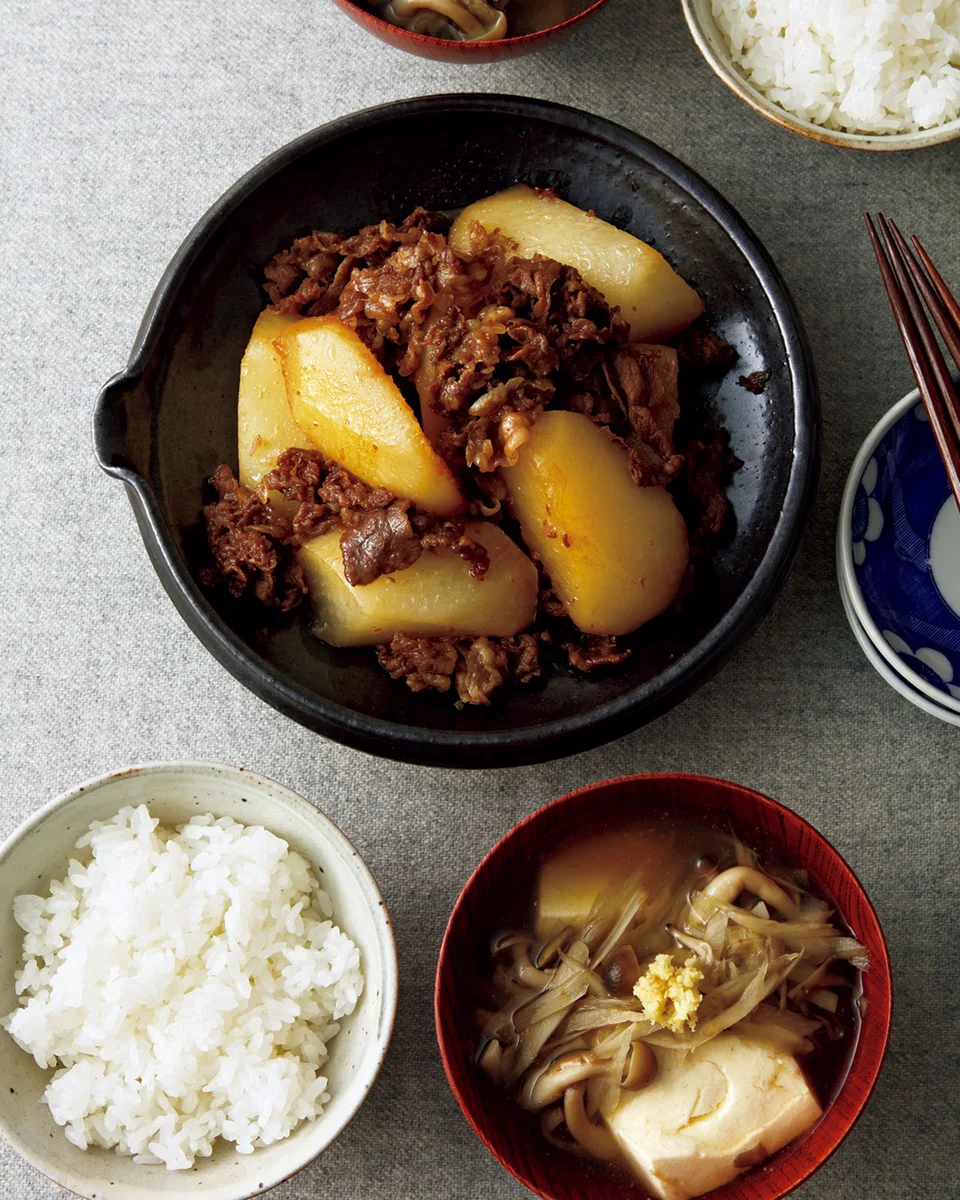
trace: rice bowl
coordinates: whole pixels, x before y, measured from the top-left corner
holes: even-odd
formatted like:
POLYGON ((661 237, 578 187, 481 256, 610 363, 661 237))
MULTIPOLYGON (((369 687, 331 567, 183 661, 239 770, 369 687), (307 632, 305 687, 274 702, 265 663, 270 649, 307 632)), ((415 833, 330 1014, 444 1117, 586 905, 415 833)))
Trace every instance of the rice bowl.
MULTIPOLYGON (((92 821, 111 821, 122 807, 148 801, 154 816, 170 829, 208 812, 227 830, 233 822, 264 826, 316 868, 335 915, 358 948, 365 981, 353 1014, 345 1017, 317 1074, 315 1100, 329 1093, 318 1119, 301 1121, 288 1137, 282 1135, 282 1121, 264 1127, 266 1146, 218 1140, 207 1157, 201 1148, 191 1171, 181 1171, 119 1155, 96 1145, 84 1152, 69 1143, 41 1099, 51 1082, 52 1070, 43 1071, 6 1033, 0 1033, 0 1068, 6 1085, 0 1096, 0 1129, 19 1152, 55 1182, 86 1198, 109 1194, 127 1200, 150 1200, 161 1195, 200 1196, 231 1200, 258 1195, 301 1169, 333 1140, 359 1108, 379 1070, 391 1036, 396 1004, 396 963, 392 929, 380 893, 356 851, 324 816, 285 788, 235 768, 200 764, 160 764, 107 776, 72 790, 37 812, 0 850, 0 1010, 10 1014, 17 1005, 14 976, 22 967, 23 932, 12 919, 13 897, 40 891, 50 878, 64 875, 73 846, 92 821)), ((335 997, 336 985, 330 988, 331 1021, 338 1006, 349 1008, 352 966, 347 962, 345 992, 335 997)), ((320 897, 314 902, 319 925, 327 923, 320 897)), ((215 1025, 205 1004, 205 1026, 215 1025)), ((296 987, 295 970, 288 980, 293 991, 296 987)), ((290 1003, 276 994, 275 1003, 290 1003)))
POLYGON ((111 821, 96 822, 77 840, 77 850, 91 849, 92 862, 70 861, 65 879, 51 881, 49 897, 21 893, 14 900, 14 918, 24 932, 24 968, 15 975, 20 1004, 0 1024, 42 1068, 60 1066, 42 1097, 69 1140, 82 1151, 95 1144, 133 1157, 135 1162, 184 1171, 211 1154, 217 1136, 235 1143, 240 1154, 285 1138, 302 1119, 316 1119, 330 1098, 322 1068, 340 1021, 354 1011, 363 985, 358 947, 329 919, 334 909, 303 858, 264 828, 202 814, 171 832, 142 805, 123 808, 111 821))
POLYGON ((960 4, 954 0, 913 0, 905 5, 884 0, 864 8, 863 0, 822 0, 800 6, 795 0, 774 0, 746 5, 740 0, 713 0, 713 14, 730 47, 734 63, 769 98, 795 115, 826 128, 862 133, 908 133, 937 126, 960 116, 960 4))
POLYGON ((846 148, 886 151, 920 149, 960 137, 960 8, 954 0, 911 0, 907 11, 888 0, 871 0, 867 14, 862 3, 800 5, 793 0, 744 4, 737 0, 681 0, 686 21, 697 45, 712 70, 740 98, 771 121, 815 141, 846 148), (913 29, 917 22, 931 22, 930 29, 913 29), (894 103, 896 111, 886 112, 886 103, 894 103))

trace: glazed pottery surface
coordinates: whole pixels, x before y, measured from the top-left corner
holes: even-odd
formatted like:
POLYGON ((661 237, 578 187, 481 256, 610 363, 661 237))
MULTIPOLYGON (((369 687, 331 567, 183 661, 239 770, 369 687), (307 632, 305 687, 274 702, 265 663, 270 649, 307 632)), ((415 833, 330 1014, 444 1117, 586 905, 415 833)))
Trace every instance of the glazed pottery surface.
POLYGON ((103 468, 126 484, 151 560, 180 613, 210 652, 258 696, 318 732, 374 753, 436 765, 500 767, 578 752, 635 728, 675 704, 716 670, 763 618, 787 574, 806 524, 818 473, 819 409, 814 372, 799 318, 774 266, 743 222, 707 184, 651 142, 604 120, 542 101, 486 95, 458 95, 399 102, 349 116, 308 134, 265 160, 219 201, 182 245, 151 303, 129 366, 102 391, 95 423, 96 450, 103 468), (727 488, 733 514, 727 543, 697 565, 696 584, 681 613, 668 612, 627 639, 632 656, 623 669, 589 677, 555 668, 502 703, 458 708, 447 693, 415 692, 389 678, 370 649, 331 649, 310 634, 308 612, 285 624, 268 625, 217 600, 197 583, 207 549, 199 522, 206 480, 221 461, 236 462, 238 368, 253 322, 265 303, 261 271, 272 255, 312 228, 347 231, 384 218, 397 222, 418 205, 450 211, 519 180, 550 189, 654 244, 701 293, 711 325, 737 348, 740 360, 723 379, 703 385, 681 418, 694 433, 727 428, 733 452, 744 462, 727 488), (738 376, 759 370, 771 372, 763 395, 753 396, 737 383, 738 376))

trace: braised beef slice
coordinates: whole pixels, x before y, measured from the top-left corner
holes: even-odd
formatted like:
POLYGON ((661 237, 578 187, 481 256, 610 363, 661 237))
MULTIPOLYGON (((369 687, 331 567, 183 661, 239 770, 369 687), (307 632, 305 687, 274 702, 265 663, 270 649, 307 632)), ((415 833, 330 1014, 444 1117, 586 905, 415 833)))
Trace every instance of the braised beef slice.
POLYGON ((277 254, 265 269, 265 289, 276 312, 322 316, 336 308, 342 291, 354 270, 379 264, 398 246, 416 244, 424 233, 447 229, 448 221, 441 216, 418 208, 398 226, 385 222, 365 227, 351 237, 342 237, 331 232, 317 231, 296 240, 290 248, 277 254))
POLYGON ((686 368, 688 372, 704 377, 716 376, 725 372, 736 362, 738 356, 736 348, 719 335, 712 331, 701 320, 696 322, 680 335, 677 345, 681 366, 686 368))
POLYGON ((285 499, 316 505, 324 505, 328 512, 335 515, 347 510, 368 511, 388 507, 396 498, 386 489, 367 484, 317 450, 289 448, 279 456, 276 468, 263 478, 259 491, 264 499, 269 491, 279 492, 285 499))
POLYGON ((685 469, 675 491, 676 499, 690 531, 690 549, 692 555, 699 556, 713 549, 725 531, 729 502, 724 489, 732 474, 742 466, 742 462, 730 451, 728 431, 721 430, 708 442, 693 439, 686 448, 685 469))
POLYGON ((765 370, 757 370, 746 376, 742 375, 738 377, 738 385, 754 395, 761 395, 764 391, 767 383, 770 377, 770 372, 765 370))
POLYGON ((500 643, 506 653, 514 678, 521 684, 526 684, 541 674, 540 651, 540 644, 535 634, 527 632, 510 637, 501 638, 500 643))
POLYGON ((305 578, 290 546, 291 528, 284 518, 254 492, 239 483, 228 466, 220 465, 211 480, 220 498, 204 508, 208 544, 215 566, 203 572, 203 582, 209 586, 225 585, 231 595, 239 599, 249 592, 262 604, 285 613, 298 606, 307 590, 305 578))
POLYGON ((629 658, 631 653, 630 649, 621 649, 618 645, 617 638, 612 636, 583 634, 577 641, 562 644, 571 666, 583 672, 590 672, 601 667, 619 664, 629 658))
POLYGON ((512 679, 522 684, 528 683, 540 674, 539 646, 536 635, 524 633, 511 637, 480 637, 475 639, 442 637, 434 638, 417 638, 402 634, 395 635, 389 644, 378 649, 378 659, 393 679, 405 679, 412 691, 431 689, 446 693, 455 682, 460 703, 488 705, 493 694, 512 679))
POLYGON ((510 668, 506 652, 496 639, 481 637, 471 641, 461 653, 455 676, 458 694, 462 703, 489 705, 491 694, 501 686, 508 677, 510 668))
POLYGON ((395 680, 404 679, 413 692, 429 689, 445 692, 450 689, 459 658, 457 638, 417 638, 402 634, 396 634, 388 645, 378 647, 379 662, 395 680))
POLYGON ((257 493, 240 486, 227 466, 219 466, 213 481, 221 494, 221 502, 205 509, 208 538, 216 569, 206 578, 209 585, 224 581, 233 595, 240 595, 250 584, 269 597, 265 602, 286 610, 298 602, 290 588, 302 582, 302 575, 292 551, 315 537, 340 528, 345 578, 353 586, 368 584, 380 577, 410 567, 425 550, 452 549, 469 563, 472 575, 482 579, 490 563, 485 548, 467 535, 462 521, 419 512, 384 488, 368 485, 316 450, 289 448, 280 455, 276 468, 265 476, 257 493), (268 502, 271 491, 299 504, 290 522, 268 502), (274 599, 274 582, 289 581, 274 599), (252 581, 250 570, 260 572, 252 581))
POLYGON ((477 579, 482 579, 486 574, 489 567, 489 556, 485 547, 466 534, 463 522, 454 518, 441 518, 436 515, 422 512, 414 512, 411 518, 422 547, 427 550, 450 549, 454 551, 470 565, 470 574, 477 579))
MULTIPOLYGON (((414 403, 433 411, 433 443, 459 479, 473 516, 500 519, 507 491, 498 469, 513 464, 537 417, 548 407, 581 412, 627 449, 632 476, 639 486, 669 485, 689 525, 694 555, 716 543, 725 526, 728 505, 722 486, 738 464, 722 435, 676 448, 677 356, 665 347, 630 344, 628 327, 576 270, 547 259, 513 259, 505 246, 475 223, 468 257, 460 257, 446 242, 447 219, 419 208, 398 226, 382 221, 348 237, 316 231, 276 256, 265 271, 267 294, 277 311, 311 315, 334 312, 359 335, 414 403)), ((481 579, 490 564, 484 547, 467 535, 462 521, 420 512, 384 489, 368 486, 318 452, 290 449, 255 495, 218 470, 220 501, 205 511, 216 576, 237 596, 249 590, 277 607, 294 606, 306 590, 292 550, 312 537, 339 528, 347 579, 356 586, 410 566, 425 550, 454 549, 481 579), (267 503, 270 490, 298 503, 292 521, 285 521, 267 503)), ((509 681, 527 682, 541 673, 541 654, 563 648, 572 666, 585 672, 622 662, 629 654, 613 637, 587 636, 575 630, 542 571, 537 624, 513 638, 419 638, 399 634, 377 652, 386 670, 415 690, 457 691, 461 703, 484 704, 509 681)), ((737 351, 700 321, 682 335, 676 348, 684 376, 712 377, 731 367, 737 351)), ((739 381, 750 391, 766 382, 758 372, 739 381)))
POLYGON ((387 508, 361 514, 342 535, 340 542, 345 578, 351 586, 370 584, 383 575, 403 570, 415 563, 422 553, 421 543, 407 515, 408 501, 395 501, 387 508))

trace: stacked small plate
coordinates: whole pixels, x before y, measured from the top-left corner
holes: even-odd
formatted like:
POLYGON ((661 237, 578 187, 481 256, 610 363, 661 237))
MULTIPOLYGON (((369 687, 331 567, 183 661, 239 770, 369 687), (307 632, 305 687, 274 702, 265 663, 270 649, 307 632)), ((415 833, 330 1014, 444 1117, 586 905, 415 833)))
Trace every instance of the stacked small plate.
POLYGON ((953 498, 919 394, 915 390, 893 407, 869 434, 852 466, 843 497, 837 535, 837 569, 842 602, 854 635, 871 664, 890 685, 917 707, 953 725, 960 726, 960 510, 953 498))

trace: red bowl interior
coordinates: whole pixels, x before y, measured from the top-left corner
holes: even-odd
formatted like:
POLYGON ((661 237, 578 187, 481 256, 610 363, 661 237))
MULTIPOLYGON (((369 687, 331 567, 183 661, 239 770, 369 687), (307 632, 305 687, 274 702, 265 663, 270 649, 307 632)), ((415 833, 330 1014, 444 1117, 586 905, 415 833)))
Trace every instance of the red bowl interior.
POLYGON ((473 63, 487 62, 522 55, 541 48, 564 36, 575 26, 589 17, 604 5, 608 0, 597 0, 589 7, 564 22, 527 35, 492 41, 456 41, 431 37, 409 31, 382 19, 352 0, 335 0, 336 4, 358 24, 388 44, 417 55, 436 60, 473 63))
POLYGON ((545 1152, 538 1133, 522 1121, 503 1121, 504 1097, 472 1061, 476 1034, 471 986, 504 894, 514 892, 516 879, 527 878, 541 843, 608 821, 612 823, 678 808, 724 815, 744 842, 763 856, 808 871, 870 954, 870 968, 863 975, 864 1014, 847 1077, 819 1123, 802 1139, 729 1184, 710 1193, 711 1200, 778 1200, 800 1185, 833 1153, 860 1115, 876 1083, 888 1043, 891 1018, 892 984, 888 952, 876 914, 858 879, 839 853, 806 821, 782 805, 744 786, 705 777, 680 774, 627 776, 592 785, 551 802, 517 825, 488 853, 464 887, 451 916, 441 949, 436 979, 435 1010, 437 1037, 447 1078, 463 1113, 490 1152, 522 1183, 545 1200, 637 1200, 641 1189, 597 1175, 572 1156, 545 1152))

